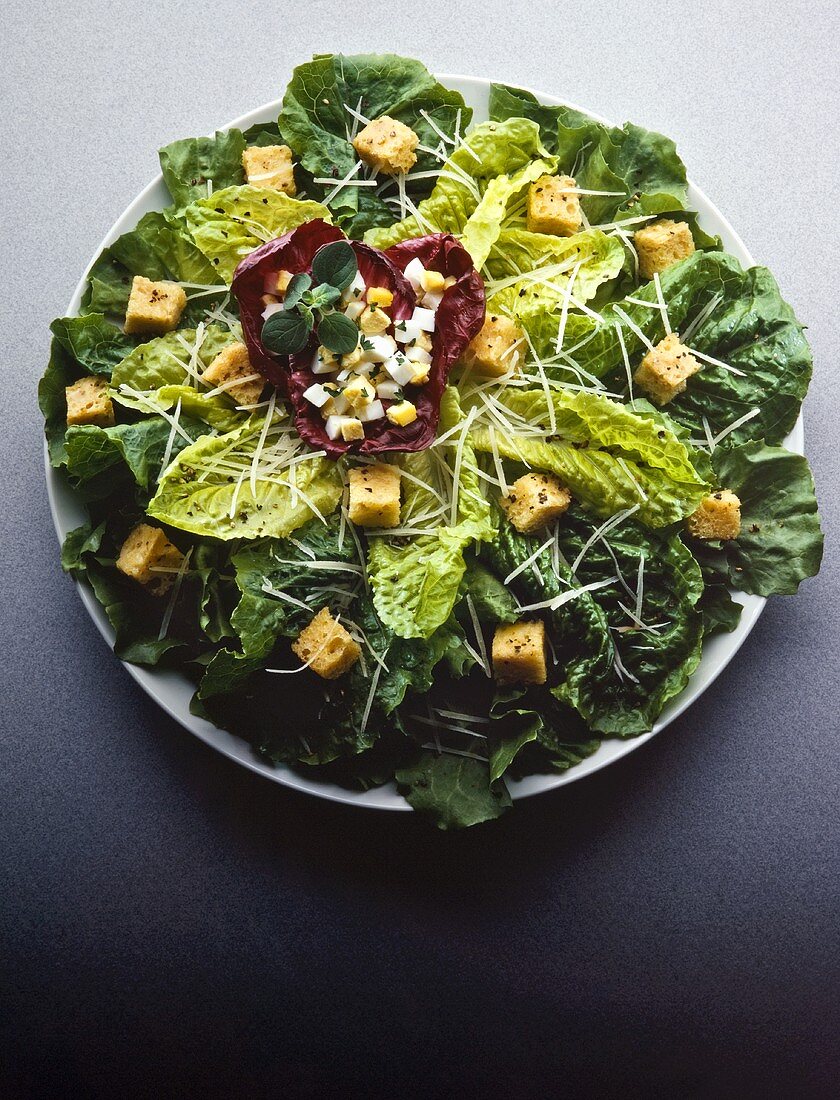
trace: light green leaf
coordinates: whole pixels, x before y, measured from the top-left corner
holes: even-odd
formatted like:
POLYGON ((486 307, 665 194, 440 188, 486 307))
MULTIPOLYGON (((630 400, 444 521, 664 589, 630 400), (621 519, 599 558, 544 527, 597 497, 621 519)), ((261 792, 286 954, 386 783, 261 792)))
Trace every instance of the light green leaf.
POLYGON ((238 263, 263 242, 278 237, 302 224, 315 219, 331 220, 329 209, 319 203, 291 197, 281 192, 244 185, 225 188, 186 207, 185 217, 196 246, 210 261, 218 277, 230 284, 238 263))
POLYGON ((285 537, 319 513, 323 516, 330 514, 338 504, 342 491, 341 478, 334 462, 321 458, 303 460, 286 469, 276 470, 269 465, 273 446, 288 447, 278 420, 263 437, 264 421, 257 420, 221 436, 204 436, 182 451, 166 471, 148 508, 149 515, 182 530, 224 540, 238 538, 285 537), (251 477, 256 457, 256 477, 251 477))
MULTIPOLYGON (((138 391, 156 390, 164 386, 189 384, 192 380, 187 368, 192 365, 193 371, 203 372, 220 352, 230 344, 242 340, 238 327, 233 332, 222 326, 212 324, 203 329, 200 341, 197 329, 184 329, 155 338, 139 345, 117 363, 111 375, 111 384, 116 390, 124 385, 138 391)), ((143 408, 142 403, 131 407, 143 408)), ((124 400, 123 404, 130 404, 130 400, 124 400)))
POLYGON ((176 207, 182 209, 194 201, 208 195, 208 182, 213 192, 230 186, 243 184, 245 179, 242 163, 242 154, 247 146, 242 132, 237 129, 217 132, 213 137, 201 137, 178 140, 162 148, 159 153, 162 174, 176 207))
MULTIPOLYGON (((686 446, 662 425, 610 399, 586 392, 551 391, 551 407, 543 390, 507 390, 497 397, 503 407, 529 423, 551 430, 550 407, 554 414, 553 434, 542 439, 496 430, 495 438, 501 456, 556 474, 583 506, 604 517, 637 504, 639 518, 648 525, 658 527, 675 522, 693 511, 708 488, 693 466, 686 446)), ((477 451, 491 453, 493 442, 488 427, 478 427, 473 433, 473 443, 477 451)))

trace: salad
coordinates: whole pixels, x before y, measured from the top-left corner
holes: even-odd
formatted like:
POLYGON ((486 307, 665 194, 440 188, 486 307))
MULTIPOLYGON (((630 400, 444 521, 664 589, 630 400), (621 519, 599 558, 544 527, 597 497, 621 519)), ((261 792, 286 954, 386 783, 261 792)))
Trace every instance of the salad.
POLYGON ((803 331, 766 268, 743 269, 687 208, 686 173, 672 140, 636 126, 609 127, 572 108, 543 106, 527 91, 493 84, 486 123, 417 61, 391 56, 320 55, 295 70, 276 122, 173 142, 159 152, 171 205, 145 215, 93 262, 80 315, 53 321, 51 356, 39 388, 50 461, 68 481, 90 518, 63 543, 62 567, 91 586, 114 628, 116 654, 127 662, 179 670, 195 684, 192 711, 248 740, 260 757, 360 789, 393 781, 413 806, 445 829, 496 818, 512 804, 505 778, 573 768, 608 738, 632 738, 648 730, 698 667, 705 637, 736 628, 742 607, 731 593, 790 594, 819 568, 823 542, 807 460, 784 449, 809 384, 812 362, 803 331))

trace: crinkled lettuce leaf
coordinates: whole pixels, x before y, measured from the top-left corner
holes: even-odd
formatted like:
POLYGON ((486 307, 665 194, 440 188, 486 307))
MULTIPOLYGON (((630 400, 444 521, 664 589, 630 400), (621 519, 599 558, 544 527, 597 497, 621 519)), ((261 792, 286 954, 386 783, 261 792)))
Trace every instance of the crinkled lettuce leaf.
POLYGON ((489 764, 485 761, 444 753, 438 754, 428 751, 417 754, 415 759, 399 768, 396 773, 398 788, 415 810, 426 817, 443 830, 463 828, 497 818, 512 806, 511 796, 501 779, 491 781, 489 764))
MULTIPOLYGON (((428 638, 450 618, 465 569, 464 551, 471 543, 493 537, 495 526, 490 507, 482 495, 471 438, 466 436, 462 454, 456 522, 450 523, 451 517, 441 516, 433 534, 395 538, 375 537, 369 540, 368 569, 375 607, 382 621, 396 634, 405 638, 428 638)), ((429 491, 418 485, 418 481, 428 484, 434 482, 434 459, 428 450, 401 456, 398 463, 408 476, 403 478, 400 525, 409 527, 413 521, 425 528, 430 523, 419 518, 437 503, 429 491)), ((463 419, 456 391, 450 386, 444 393, 441 405, 441 433, 460 423, 463 419)), ((448 446, 436 452, 454 469, 458 437, 456 433, 448 446)))
POLYGON ((546 156, 536 124, 523 119, 516 119, 503 123, 487 123, 476 126, 468 136, 467 143, 455 149, 443 167, 431 195, 418 205, 419 218, 413 215, 385 228, 370 231, 365 236, 366 242, 378 248, 386 249, 403 240, 435 232, 449 232, 459 237, 471 253, 477 267, 483 262, 500 231, 509 203, 540 175, 553 170, 555 162, 546 156))
POLYGON ((624 250, 620 241, 597 230, 587 230, 568 238, 527 231, 522 228, 502 228, 486 261, 488 308, 525 320, 535 314, 550 313, 562 306, 570 279, 574 272, 570 303, 590 301, 603 284, 615 279, 621 272, 624 262, 624 250))
MULTIPOLYGON (((337 507, 342 491, 341 477, 334 463, 322 458, 305 459, 282 471, 260 470, 258 457, 256 475, 252 478, 255 459, 263 439, 264 419, 258 418, 230 432, 217 436, 203 436, 180 452, 164 473, 148 509, 149 515, 182 530, 223 540, 240 538, 285 537, 319 513, 326 517, 337 507)), ((266 464, 272 439, 270 432, 260 456, 266 464)))
POLYGON ((235 128, 225 131, 217 131, 214 136, 204 136, 178 140, 160 149, 159 156, 162 174, 176 208, 183 209, 195 200, 231 186, 240 185, 246 181, 241 157, 246 147, 246 139, 240 130, 235 128))
POLYGON ((111 376, 112 386, 117 389, 124 385, 138 391, 150 391, 164 386, 188 384, 192 380, 187 368, 191 365, 194 371, 203 372, 224 348, 241 339, 241 334, 216 324, 209 324, 200 333, 194 328, 183 329, 154 338, 134 347, 115 364, 111 376))
POLYGON ((541 137, 547 149, 558 157, 560 170, 574 176, 579 187, 596 191, 614 192, 618 194, 581 196, 581 204, 590 222, 596 225, 641 215, 679 210, 685 206, 687 189, 686 172, 673 141, 661 134, 627 123, 622 127, 609 127, 568 106, 549 107, 539 104, 532 94, 520 89, 494 84, 491 88, 489 107, 491 119, 501 121, 516 117, 530 118, 539 125, 541 137))
POLYGON ((39 407, 45 419, 45 431, 51 465, 60 466, 66 458, 64 442, 67 428, 67 410, 65 388, 83 376, 93 374, 109 376, 115 366, 136 343, 136 339, 126 335, 101 314, 89 314, 84 316, 58 319, 50 325, 53 336, 48 364, 38 386, 39 407))
MULTIPOLYGON (((349 174, 359 159, 350 139, 363 126, 347 108, 371 120, 387 114, 413 129, 426 149, 436 149, 441 141, 437 126, 454 145, 457 124, 462 134, 469 124, 472 113, 459 94, 442 86, 420 62, 390 54, 349 56, 339 55, 318 55, 311 61, 296 68, 285 94, 278 124, 306 175, 306 192, 324 200, 335 185, 314 183, 314 178, 339 181, 349 174)), ((339 224, 350 236, 359 237, 366 229, 390 224, 394 219, 393 210, 373 188, 347 187, 342 189, 328 202, 339 224)), ((438 158, 418 147, 414 174, 439 168, 438 158)), ((428 180, 407 180, 408 193, 416 196, 428 193, 428 180)))
POLYGON ((816 575, 820 568, 824 540, 820 525, 813 479, 806 459, 783 448, 752 442, 733 448, 717 448, 711 456, 718 486, 732 490, 741 500, 741 530, 737 539, 724 541, 690 540, 690 544, 710 580, 723 580, 739 590, 764 596, 795 593, 803 579, 816 575))
POLYGON ((304 223, 316 219, 331 220, 330 211, 320 203, 291 197, 279 191, 245 185, 229 187, 192 203, 185 209, 184 216, 194 243, 209 261, 216 275, 215 281, 223 280, 229 284, 239 262, 263 242, 278 237, 304 223))
POLYGON ((549 399, 544 390, 509 389, 498 394, 498 403, 514 417, 551 429, 550 409, 554 415, 554 433, 544 439, 480 426, 471 435, 476 451, 492 454, 494 442, 501 457, 556 474, 570 489, 576 499, 597 515, 606 516, 637 505, 640 520, 656 528, 678 521, 694 510, 708 487, 693 465, 686 446, 665 427, 619 403, 592 393, 551 390, 549 399))

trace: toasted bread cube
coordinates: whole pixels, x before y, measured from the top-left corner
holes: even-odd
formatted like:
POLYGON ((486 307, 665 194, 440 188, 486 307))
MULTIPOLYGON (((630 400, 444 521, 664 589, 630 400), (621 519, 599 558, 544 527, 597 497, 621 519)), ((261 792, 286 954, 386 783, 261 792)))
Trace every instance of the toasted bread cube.
POLYGON ((145 523, 141 523, 134 527, 123 544, 116 562, 117 569, 146 588, 154 596, 164 595, 171 587, 185 557, 166 536, 162 530, 145 523))
POLYGON ((634 242, 639 260, 639 271, 642 278, 649 281, 655 273, 661 273, 673 264, 693 254, 696 249, 689 224, 668 219, 663 219, 648 224, 634 233, 634 242))
POLYGON ((702 369, 701 365, 694 357, 689 349, 681 343, 677 334, 670 333, 644 356, 639 367, 633 376, 635 381, 653 401, 660 405, 666 405, 677 395, 686 389, 687 379, 702 369))
POLYGON ((360 316, 358 322, 360 328, 363 334, 368 335, 379 335, 385 333, 391 324, 391 318, 380 308, 374 302, 366 307, 360 316))
POLYGON ((721 489, 704 498, 695 512, 687 518, 687 529, 694 538, 728 540, 737 538, 741 528, 741 503, 739 498, 729 490, 721 489))
POLYGON ((372 287, 367 290, 367 302, 385 308, 390 307, 393 303, 393 293, 386 288, 372 287))
POLYGON ((284 144, 274 146, 252 146, 245 149, 242 155, 242 162, 248 184, 259 188, 272 189, 293 196, 297 193, 292 163, 292 150, 284 144))
POLYGON ((292 650, 301 661, 308 664, 313 672, 325 679, 332 680, 338 678, 348 671, 357 661, 361 652, 360 646, 340 623, 332 617, 329 608, 324 607, 317 613, 292 644, 292 650))
POLYGON ((497 625, 492 644, 492 658, 494 678, 500 683, 544 684, 546 680, 545 626, 541 620, 497 625))
POLYGON ((162 281, 154 282, 142 276, 134 276, 125 318, 125 333, 166 333, 176 328, 187 301, 184 289, 176 283, 162 281))
POLYGON ((213 360, 205 370, 202 376, 203 381, 212 387, 225 386, 224 393, 231 397, 237 405, 251 405, 258 402, 266 381, 251 365, 246 345, 238 341, 224 348, 213 360), (233 384, 236 379, 242 380, 233 384))
POLYGON ((537 472, 529 472, 514 482, 508 494, 500 499, 500 503, 512 525, 520 532, 528 534, 541 529, 565 513, 571 502, 571 494, 554 475, 537 472))
POLYGON ((398 525, 400 514, 400 469, 388 463, 376 463, 349 469, 349 519, 358 526, 373 527, 394 527, 398 525))
POLYGON ((91 375, 82 378, 65 388, 68 425, 82 425, 89 424, 105 427, 114 425, 114 408, 108 392, 108 384, 105 378, 91 375))
POLYGON ((365 126, 358 134, 352 143, 360 158, 367 164, 386 175, 395 175, 409 171, 417 161, 415 150, 419 142, 419 137, 415 132, 403 123, 384 114, 365 126))
POLYGON ((522 344, 524 333, 517 323, 507 316, 492 314, 486 317, 482 327, 463 353, 462 361, 479 373, 491 377, 498 377, 518 370, 523 359, 522 344))
POLYGON ((386 416, 389 421, 397 426, 404 427, 414 422, 417 418, 417 410, 415 405, 411 401, 403 400, 398 403, 391 405, 386 412, 386 416))
POLYGON ((583 220, 579 196, 575 191, 576 181, 571 176, 565 175, 558 176, 544 175, 530 185, 527 203, 527 227, 529 231, 561 236, 571 236, 580 231, 583 224, 583 220))

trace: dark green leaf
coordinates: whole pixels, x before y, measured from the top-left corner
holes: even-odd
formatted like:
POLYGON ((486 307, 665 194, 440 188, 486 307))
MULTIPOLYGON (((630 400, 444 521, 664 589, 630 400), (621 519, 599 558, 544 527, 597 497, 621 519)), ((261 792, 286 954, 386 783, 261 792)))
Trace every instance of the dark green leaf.
POLYGON ((294 275, 290 281, 285 294, 284 303, 285 309, 289 310, 293 308, 297 305, 305 291, 309 290, 312 284, 312 280, 309 274, 304 272, 294 275))
POLYGON ((261 338, 264 345, 269 351, 279 355, 289 355, 301 351, 306 345, 310 330, 305 319, 299 312, 280 311, 271 315, 263 325, 261 338))
POLYGON ((316 283, 325 284, 343 290, 352 282, 358 271, 358 264, 352 247, 347 241, 339 240, 322 246, 315 254, 312 265, 312 274, 316 283))
POLYGON ((337 355, 345 355, 350 353, 357 347, 359 336, 359 330, 350 318, 339 312, 332 312, 324 315, 321 319, 318 326, 318 337, 322 345, 337 355))
POLYGON ((163 176, 176 207, 182 209, 196 199, 208 196, 208 181, 213 190, 220 190, 228 186, 245 183, 245 176, 242 164, 242 155, 246 147, 245 136, 237 129, 217 132, 213 137, 188 138, 176 141, 158 151, 163 176))
POLYGON ((396 774, 398 787, 415 810, 430 818, 440 829, 463 828, 498 817, 512 806, 512 800, 502 780, 491 781, 488 762, 444 753, 438 755, 428 752, 420 755, 414 763, 400 768, 396 774))

